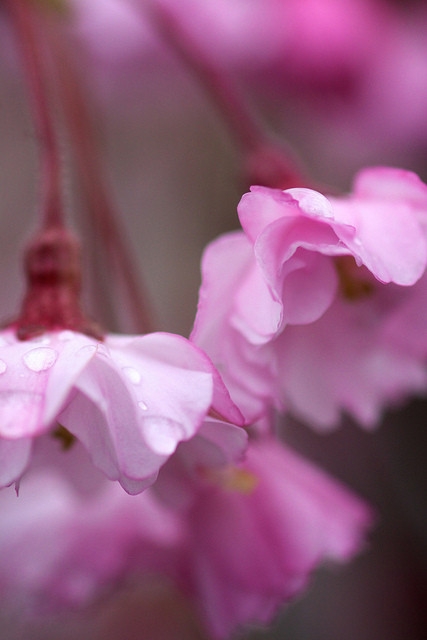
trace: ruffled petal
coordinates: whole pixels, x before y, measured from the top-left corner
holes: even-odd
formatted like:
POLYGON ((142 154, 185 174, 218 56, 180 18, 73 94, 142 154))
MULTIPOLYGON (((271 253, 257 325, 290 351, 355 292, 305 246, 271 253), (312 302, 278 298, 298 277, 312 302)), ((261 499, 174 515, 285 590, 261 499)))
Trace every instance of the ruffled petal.
POLYGON ((209 629, 215 638, 227 638, 242 625, 267 622, 278 608, 305 588, 313 570, 321 563, 328 560, 345 562, 362 548, 368 528, 372 525, 373 514, 368 506, 344 487, 295 453, 275 442, 269 440, 252 444, 249 448, 247 460, 228 477, 222 476, 226 482, 223 486, 219 475, 217 485, 200 494, 189 514, 190 525, 189 578, 192 592, 209 629))
POLYGON ((94 463, 111 479, 117 479, 129 493, 138 493, 155 481, 158 471, 180 442, 193 438, 211 408, 226 419, 243 418, 233 403, 219 375, 206 355, 196 346, 179 336, 159 333, 140 337, 128 336, 109 336, 104 344, 97 347, 96 355, 86 367, 74 384, 74 391, 65 410, 58 417, 59 422, 80 439, 89 452, 94 463))
POLYGON ((47 430, 55 420, 56 414, 64 403, 72 388, 76 378, 91 359, 94 353, 93 340, 82 335, 70 332, 55 332, 46 334, 42 338, 28 341, 19 341, 11 330, 3 332, 0 353, 0 434, 8 438, 18 438, 37 435, 47 430))

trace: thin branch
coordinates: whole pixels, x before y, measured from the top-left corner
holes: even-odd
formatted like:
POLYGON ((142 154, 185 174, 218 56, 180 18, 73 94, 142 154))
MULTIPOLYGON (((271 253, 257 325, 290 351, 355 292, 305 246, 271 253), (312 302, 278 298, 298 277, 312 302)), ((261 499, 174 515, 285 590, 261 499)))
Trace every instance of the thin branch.
POLYGON ((115 261, 121 280, 134 330, 139 333, 152 332, 154 324, 146 290, 141 281, 138 266, 121 222, 121 216, 115 208, 106 180, 98 142, 96 138, 93 121, 89 106, 83 91, 82 85, 68 52, 58 38, 56 33, 50 33, 58 68, 58 79, 65 117, 76 159, 76 165, 85 195, 91 220, 104 242, 107 253, 115 261))
POLYGON ((63 215, 61 189, 61 157, 49 95, 47 76, 47 65, 46 54, 40 32, 38 17, 30 4, 24 0, 7 0, 8 6, 21 52, 32 108, 34 123, 40 147, 42 182, 42 192, 41 205, 42 225, 47 228, 53 226, 63 226, 63 215))

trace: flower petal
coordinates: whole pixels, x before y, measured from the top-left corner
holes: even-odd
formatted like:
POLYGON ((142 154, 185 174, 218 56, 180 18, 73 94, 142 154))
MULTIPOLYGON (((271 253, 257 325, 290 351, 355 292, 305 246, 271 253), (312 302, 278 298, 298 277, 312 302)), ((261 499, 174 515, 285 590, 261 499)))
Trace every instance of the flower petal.
POLYGON ((30 438, 24 438, 12 440, 0 438, 0 486, 4 487, 18 481, 28 464, 30 458, 32 443, 30 438))

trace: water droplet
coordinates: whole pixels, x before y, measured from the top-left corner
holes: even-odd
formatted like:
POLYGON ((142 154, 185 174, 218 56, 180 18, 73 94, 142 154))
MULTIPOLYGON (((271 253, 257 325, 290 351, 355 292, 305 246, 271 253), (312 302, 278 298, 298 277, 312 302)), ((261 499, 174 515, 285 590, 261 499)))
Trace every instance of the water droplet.
POLYGON ((48 369, 53 366, 57 359, 58 353, 54 349, 47 347, 38 347, 26 353, 23 357, 23 359, 26 365, 31 371, 38 372, 44 371, 48 369))
POLYGON ((186 437, 186 433, 181 424, 172 420, 152 417, 148 416, 145 420, 144 425, 144 433, 147 443, 154 452, 163 455, 169 455, 173 453, 180 441, 186 437))
POLYGON ((5 372, 7 368, 7 364, 4 361, 0 359, 0 374, 6 373, 5 372))
POLYGON ((143 401, 139 401, 138 404, 138 405, 143 411, 147 411, 148 409, 148 408, 147 404, 143 401))
POLYGON ((58 335, 58 339, 63 342, 72 340, 74 337, 74 332, 70 330, 62 330, 64 331, 60 331, 58 335))
POLYGON ((131 382, 136 385, 140 383, 141 379, 141 375, 135 368, 131 367, 124 367, 122 370, 129 380, 131 382))
POLYGON ((110 353, 108 349, 104 344, 100 343, 96 346, 97 353, 98 355, 102 355, 108 357, 110 357, 110 353))

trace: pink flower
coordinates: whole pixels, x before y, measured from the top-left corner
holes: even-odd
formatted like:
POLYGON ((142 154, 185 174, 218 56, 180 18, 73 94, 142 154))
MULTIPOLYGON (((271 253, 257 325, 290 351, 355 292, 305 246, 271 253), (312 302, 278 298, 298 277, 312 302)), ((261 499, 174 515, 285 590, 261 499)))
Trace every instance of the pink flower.
POLYGON ((137 496, 129 496, 91 465, 87 453, 78 442, 65 453, 51 437, 43 436, 37 440, 31 468, 23 480, 19 498, 11 488, 0 491, 1 523, 0 592, 4 608, 30 615, 86 606, 130 578, 133 582, 157 575, 173 580, 196 605, 208 630, 217 638, 225 637, 245 623, 270 621, 278 607, 305 588, 313 570, 324 561, 346 562, 359 550, 372 517, 366 505, 320 471, 274 441, 252 443, 246 462, 234 467, 236 455, 241 449, 240 431, 232 425, 216 423, 231 440, 226 448, 213 425, 204 426, 192 440, 180 444, 177 451, 160 472, 159 483, 137 496))
MULTIPOLYGON (((296 454, 271 440, 251 444, 246 461, 238 467, 232 467, 206 476, 204 490, 196 492, 194 501, 187 513, 188 527, 188 547, 183 566, 184 587, 194 600, 210 634, 215 638, 226 638, 242 626, 252 623, 269 623, 279 607, 306 588, 312 571, 324 561, 346 562, 362 548, 366 532, 372 521, 372 514, 367 506, 343 487, 296 454)), ((161 472, 167 474, 167 466, 161 472)))
POLYGON ((182 517, 179 497, 188 482, 187 474, 201 468, 217 470, 239 460, 246 445, 246 435, 243 429, 217 420, 206 421, 194 438, 178 445, 180 465, 171 460, 172 468, 179 469, 175 477, 168 472, 169 480, 163 486, 173 498, 173 508, 170 500, 158 499, 162 493, 151 488, 137 496, 129 496, 115 483, 109 482, 102 473, 91 464, 87 452, 77 441, 65 452, 59 442, 47 435, 37 438, 31 466, 22 481, 18 498, 11 487, 0 492, 0 506, 2 514, 0 525, 0 595, 5 608, 31 615, 85 607, 104 594, 109 593, 128 578, 143 579, 156 574, 176 579, 183 549, 188 535, 186 522, 182 517))
POLYGON ((86 606, 102 595, 111 592, 124 579, 135 572, 135 560, 140 574, 168 571, 173 549, 182 544, 183 528, 179 517, 165 507, 148 491, 136 496, 128 496, 117 484, 109 482, 99 471, 92 466, 84 449, 77 443, 67 452, 61 451, 59 443, 43 436, 37 443, 33 466, 25 478, 18 498, 12 489, 4 489, 0 494, 2 517, 0 528, 0 592, 4 607, 19 614, 32 615, 86 606))
MULTIPOLYGON (((389 336, 391 323, 401 304, 405 304, 407 291, 402 292, 391 284, 366 298, 350 303, 338 298, 319 320, 310 325, 289 326, 271 346, 278 351, 278 395, 285 399, 289 410, 307 423, 326 431, 340 422, 342 412, 349 414, 360 424, 367 428, 374 428, 386 407, 395 407, 412 394, 425 394, 427 387, 427 370, 425 364, 426 347, 412 353, 409 347, 415 338, 416 322, 399 328, 398 335, 389 336)), ((424 278, 422 295, 418 299, 420 304, 426 296, 426 282, 424 278)))
POLYGON ((95 465, 111 479, 118 480, 128 493, 138 493, 155 481, 159 469, 173 452, 180 441, 187 440, 196 434, 211 409, 228 422, 241 423, 241 415, 232 402, 215 368, 202 351, 183 338, 170 334, 156 333, 139 337, 110 335, 103 342, 72 331, 47 332, 41 339, 18 341, 12 329, 2 332, 0 351, 0 457, 2 462, 1 477, 3 486, 19 480, 29 462, 33 439, 61 425, 81 441, 88 451, 95 465))
MULTIPOLYGON (((374 48, 371 37, 379 35, 380 17, 384 18, 384 11, 380 12, 371 0, 361 0, 355 4, 353 0, 250 0, 205 0, 202 4, 196 0, 156 0, 155 4, 163 4, 178 17, 183 26, 202 49, 224 65, 245 68, 257 69, 280 65, 282 74, 285 78, 298 73, 304 77, 309 75, 311 80, 316 76, 322 80, 326 77, 333 79, 344 70, 352 73, 368 62, 368 57, 374 48)), ((144 4, 139 0, 134 0, 136 4, 144 4)))
POLYGON ((256 186, 241 199, 238 209, 244 233, 227 234, 211 244, 205 252, 198 312, 191 338, 208 352, 224 377, 232 395, 249 421, 265 417, 272 405, 282 409, 290 409, 314 423, 336 422, 342 410, 347 410, 367 425, 375 422, 384 406, 405 394, 425 388, 424 366, 421 357, 409 358, 389 340, 381 340, 382 328, 408 286, 413 285, 423 276, 427 261, 427 187, 414 174, 396 169, 375 168, 365 170, 357 176, 353 193, 347 197, 326 197, 310 189, 290 189, 285 192, 256 186), (366 404, 361 390, 368 388, 366 404))

